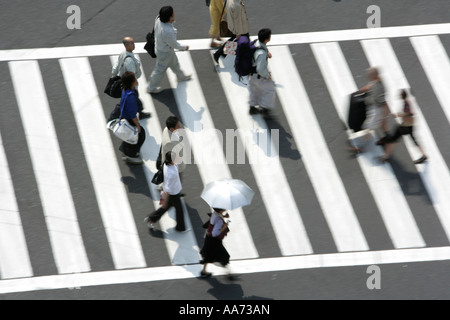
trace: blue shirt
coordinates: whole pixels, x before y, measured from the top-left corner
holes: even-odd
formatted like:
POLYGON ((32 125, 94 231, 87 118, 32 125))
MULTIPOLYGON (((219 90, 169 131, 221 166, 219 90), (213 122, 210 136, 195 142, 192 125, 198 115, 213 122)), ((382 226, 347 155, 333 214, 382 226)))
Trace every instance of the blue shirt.
POLYGON ((133 119, 137 117, 138 107, 137 97, 136 94, 135 90, 127 90, 122 90, 122 94, 120 103, 120 107, 122 115, 121 118, 128 119, 133 119))

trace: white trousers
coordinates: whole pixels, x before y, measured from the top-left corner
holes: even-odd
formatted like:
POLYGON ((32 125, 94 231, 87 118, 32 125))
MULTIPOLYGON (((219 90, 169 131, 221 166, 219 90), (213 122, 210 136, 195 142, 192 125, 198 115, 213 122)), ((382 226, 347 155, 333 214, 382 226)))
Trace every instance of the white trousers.
POLYGON ((249 77, 249 91, 250 95, 249 100, 249 106, 259 106, 268 109, 273 109, 275 106, 275 86, 274 82, 270 79, 266 79, 262 78, 258 79, 258 74, 254 74, 249 77))
POLYGON ((157 56, 157 60, 153 71, 150 77, 149 85, 149 89, 152 90, 156 89, 161 83, 168 68, 170 68, 176 75, 179 80, 185 76, 183 72, 180 68, 179 62, 177 57, 174 51, 169 52, 156 52, 157 56))

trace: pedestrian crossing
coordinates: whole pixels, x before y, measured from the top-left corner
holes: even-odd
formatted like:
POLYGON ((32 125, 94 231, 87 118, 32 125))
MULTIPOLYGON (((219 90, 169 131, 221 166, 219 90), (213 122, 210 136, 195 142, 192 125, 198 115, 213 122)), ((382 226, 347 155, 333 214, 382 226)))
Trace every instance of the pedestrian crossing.
POLYGON ((278 123, 286 131, 273 130, 273 125, 261 117, 248 115, 248 89, 233 70, 233 56, 225 57, 216 67, 207 48, 177 53, 182 68, 193 80, 179 83, 171 70, 167 75, 168 91, 155 95, 146 95, 147 76, 152 72, 154 61, 141 52, 136 54, 141 61, 142 75, 139 79, 139 92, 145 111, 151 112, 152 117, 141 121, 148 135, 140 152, 145 164, 139 168, 125 166, 117 149, 118 143, 104 126, 115 101, 105 95, 102 89, 122 48, 114 46, 115 54, 108 45, 107 53, 91 55, 54 53, 49 48, 43 56, 10 58, 1 52, 0 68, 10 74, 4 86, 13 88, 6 100, 7 114, 16 114, 24 129, 14 133, 27 143, 25 151, 31 162, 33 176, 22 176, 14 151, 17 147, 10 132, 15 126, 3 117, 0 123, 0 280, 54 275, 54 268, 42 266, 39 249, 31 245, 35 237, 47 237, 57 274, 65 274, 199 264, 204 229, 200 227, 207 217, 200 196, 201 188, 209 182, 225 178, 249 179, 262 203, 232 211, 231 233, 224 241, 233 261, 352 252, 449 246, 450 232, 450 159, 449 146, 436 144, 436 136, 450 137, 447 75, 450 70, 448 39, 442 30, 435 35, 399 34, 410 43, 403 50, 412 50, 424 75, 422 81, 428 83, 438 104, 431 106, 447 117, 438 121, 423 110, 431 110, 421 103, 426 97, 417 96, 412 87, 412 102, 416 117, 416 134, 431 160, 423 165, 411 165, 418 156, 416 148, 408 139, 404 139, 405 153, 398 149, 399 162, 380 164, 375 159, 383 153, 381 147, 372 145, 368 151, 353 158, 344 155, 348 131, 343 126, 347 119, 349 95, 365 83, 363 67, 355 76, 355 61, 344 55, 342 47, 349 44, 372 66, 380 67, 391 111, 401 110, 398 90, 411 87, 399 58, 402 53, 394 49, 390 38, 333 40, 281 41, 286 35, 279 36, 269 48, 273 56, 269 63, 276 86, 278 123), (188 233, 175 232, 175 212, 172 208, 158 223, 157 232, 149 234, 142 219, 159 205, 159 191, 150 181, 154 173, 165 117, 176 112, 182 120, 192 160, 182 180, 186 193, 183 203, 188 233), (42 209, 45 225, 35 231, 24 223, 30 216, 28 202, 42 209), (360 185, 361 195, 374 200, 375 208, 366 208, 356 201, 348 186, 353 183, 360 185), (87 206, 79 204, 81 191, 75 183, 77 175, 90 178, 92 194, 82 193, 87 206), (77 145, 85 162, 73 166, 67 159, 68 141, 77 145), (304 66, 295 53, 302 49, 314 64, 307 67, 315 73, 306 73, 304 66), (324 105, 318 103, 312 79, 323 82, 324 105), (285 159, 287 131, 291 145, 301 156, 297 159, 285 159), (382 220, 382 227, 367 220, 364 210, 371 210, 382 220), (390 245, 380 248, 374 244, 370 233, 379 234, 390 245), (408 193, 411 175, 415 178, 413 188, 424 188, 416 194, 408 193), (67 114, 54 114, 60 103, 67 104, 67 114), (97 248, 88 241, 93 234, 100 239, 97 248), (362 174, 350 177, 344 173, 353 168, 362 174), (222 88, 221 92, 209 92, 210 84, 222 88), (125 183, 134 174, 135 189, 125 183), (330 127, 339 134, 333 137, 325 133, 330 127), (49 82, 49 75, 62 80, 58 83, 49 82), (61 130, 59 122, 66 123, 70 130, 61 130), (399 169, 407 162, 407 174, 399 169), (49 235, 36 234, 45 228, 49 235), (77 138, 62 138, 75 133, 77 138), (299 177, 307 177, 307 181, 297 181, 299 177), (311 223, 323 220, 321 226, 311 223))

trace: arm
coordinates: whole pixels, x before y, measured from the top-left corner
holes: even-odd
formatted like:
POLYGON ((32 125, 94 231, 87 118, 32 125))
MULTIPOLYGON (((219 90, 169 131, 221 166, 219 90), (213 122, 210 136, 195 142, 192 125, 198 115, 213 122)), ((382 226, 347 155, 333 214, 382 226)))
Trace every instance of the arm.
POLYGON ((268 70, 268 62, 266 58, 266 54, 261 54, 263 53, 257 54, 256 52, 256 70, 258 74, 262 77, 266 79, 270 79, 272 77, 271 76, 268 70))
POLYGON ((124 63, 125 67, 125 70, 132 72, 136 75, 136 78, 138 78, 141 76, 141 72, 140 63, 137 59, 130 57, 130 59, 125 59, 124 63))
POLYGON ((119 62, 120 58, 118 58, 116 62, 112 68, 111 77, 114 77, 118 75, 119 71, 119 62))
POLYGON ((166 38, 165 40, 168 45, 173 48, 178 50, 187 51, 189 48, 189 46, 185 46, 179 43, 177 40, 176 34, 177 34, 175 29, 172 27, 174 29, 169 32, 166 33, 166 38))

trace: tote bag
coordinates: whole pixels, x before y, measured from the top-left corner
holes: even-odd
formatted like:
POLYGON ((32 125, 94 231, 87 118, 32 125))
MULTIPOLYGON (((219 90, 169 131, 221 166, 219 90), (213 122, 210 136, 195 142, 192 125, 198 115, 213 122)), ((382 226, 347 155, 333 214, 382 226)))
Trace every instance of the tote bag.
MULTIPOLYGON (((126 119, 121 119, 123 110, 122 108, 119 119, 114 119, 108 122, 106 127, 111 130, 116 137, 125 142, 131 144, 137 144, 139 136, 138 129, 137 127, 130 125, 126 119)), ((128 96, 128 94, 125 98, 124 105, 128 96)))

